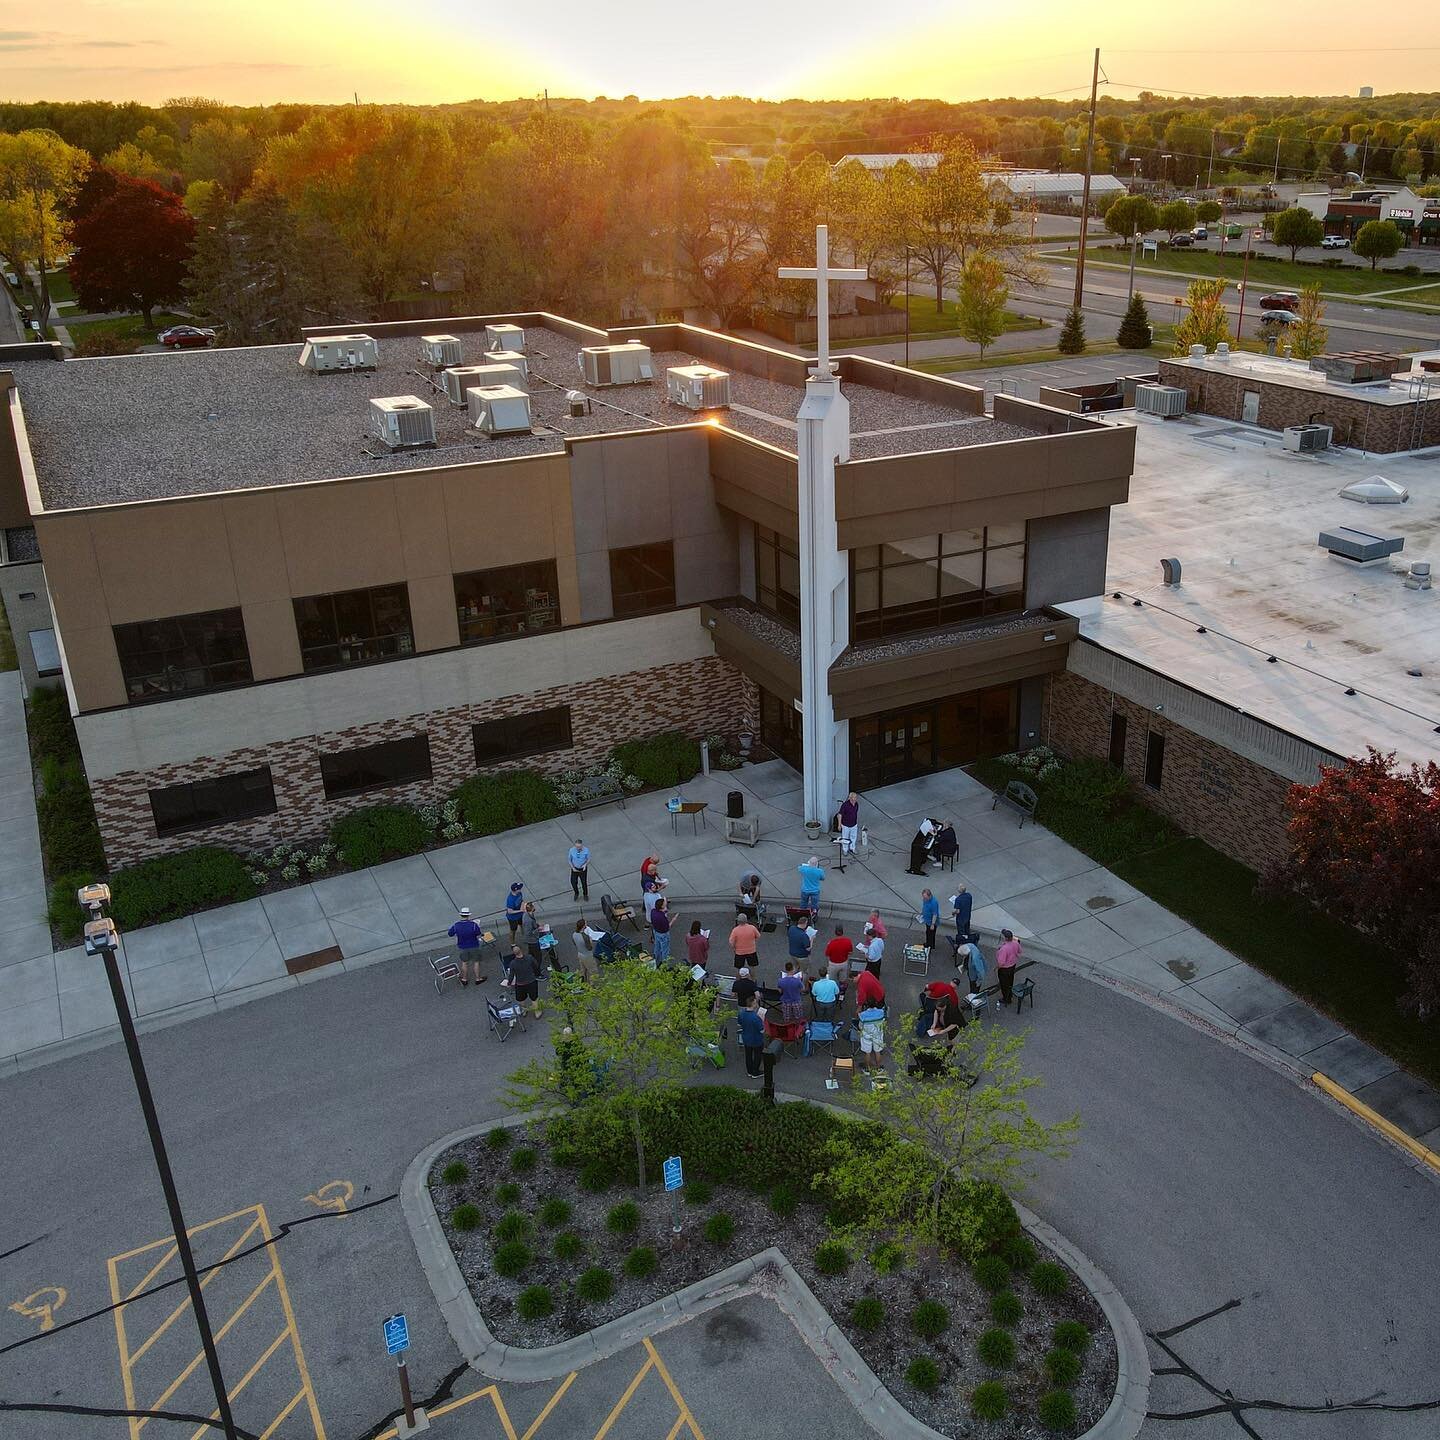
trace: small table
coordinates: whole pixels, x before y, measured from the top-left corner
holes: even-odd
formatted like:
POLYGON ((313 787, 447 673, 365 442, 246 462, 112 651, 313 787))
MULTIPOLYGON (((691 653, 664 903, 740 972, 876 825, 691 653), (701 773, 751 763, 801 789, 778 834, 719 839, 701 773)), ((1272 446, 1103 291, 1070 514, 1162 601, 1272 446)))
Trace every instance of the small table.
POLYGON ((672 833, 678 833, 678 819, 682 816, 689 816, 692 820, 692 832, 697 833, 701 824, 708 828, 708 822, 704 816, 709 802, 683 801, 677 806, 667 806, 672 826, 672 833))

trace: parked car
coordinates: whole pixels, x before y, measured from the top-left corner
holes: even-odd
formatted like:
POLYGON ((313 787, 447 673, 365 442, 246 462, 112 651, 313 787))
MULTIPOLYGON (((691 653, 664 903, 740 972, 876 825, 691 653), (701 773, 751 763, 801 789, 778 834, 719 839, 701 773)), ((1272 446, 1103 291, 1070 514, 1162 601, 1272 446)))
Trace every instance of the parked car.
POLYGON ((1297 311, 1300 303, 1300 296, 1294 292, 1275 292, 1261 297, 1258 303, 1261 310, 1286 311, 1292 312, 1297 311))
POLYGON ((1272 325, 1283 328, 1298 322, 1299 318, 1298 314, 1288 309, 1267 309, 1262 311, 1260 318, 1260 325, 1272 325))
POLYGON ((214 329, 189 325, 176 325, 164 330, 157 336, 158 342, 168 348, 195 348, 208 346, 217 336, 214 329))
POLYGON ((1170 244, 1174 247, 1187 247, 1193 245, 1195 236, 1188 232, 1180 232, 1171 239, 1170 244))
POLYGON ((1194 240, 1199 241, 1208 239, 1208 230, 1205 225, 1201 224, 1195 226, 1190 233, 1194 240))
POLYGON ((1321 248, 1330 249, 1348 248, 1349 244, 1349 238, 1342 235, 1325 235, 1321 242, 1321 248))

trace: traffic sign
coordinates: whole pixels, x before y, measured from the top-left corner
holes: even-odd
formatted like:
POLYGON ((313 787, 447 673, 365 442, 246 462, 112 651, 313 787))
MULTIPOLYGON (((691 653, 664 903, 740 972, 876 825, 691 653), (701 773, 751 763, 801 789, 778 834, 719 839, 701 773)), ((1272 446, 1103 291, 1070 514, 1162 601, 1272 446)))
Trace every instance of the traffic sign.
POLYGON ((681 1156, 674 1156, 666 1159, 663 1166, 664 1185, 667 1192, 678 1190, 683 1186, 683 1172, 681 1156))
POLYGON ((407 1350, 410 1346, 407 1317, 403 1313, 390 1316, 383 1323, 383 1331, 387 1351, 391 1356, 407 1350))

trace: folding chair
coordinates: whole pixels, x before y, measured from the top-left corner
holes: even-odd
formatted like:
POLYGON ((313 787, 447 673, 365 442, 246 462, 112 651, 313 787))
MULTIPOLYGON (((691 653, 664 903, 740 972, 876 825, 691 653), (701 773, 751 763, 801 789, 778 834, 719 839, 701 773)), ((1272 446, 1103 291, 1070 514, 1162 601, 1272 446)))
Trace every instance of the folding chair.
POLYGON ((636 921, 634 908, 626 901, 613 899, 610 895, 604 894, 600 898, 603 913, 606 919, 608 928, 613 931, 618 931, 623 922, 628 921, 638 936, 639 927, 636 921))
POLYGON ((816 1052, 830 1055, 833 1061, 838 1055, 837 1045, 844 1043, 841 1024, 837 1017, 823 1020, 819 1019, 810 1020, 806 1027, 803 1051, 806 1056, 816 1052))
POLYGON ((924 944, 906 944, 902 950, 903 962, 902 973, 908 975, 913 974, 928 975, 930 952, 924 944))
POLYGON ((1016 1013, 1018 1015, 1023 1004, 1026 1000, 1030 1001, 1033 1013, 1034 1005, 1033 995, 1034 989, 1034 979, 1028 978, 1015 987, 1014 993, 1016 1013))
POLYGON ((487 997, 486 1001, 489 1030, 502 1044, 508 1037, 517 1024, 522 1032, 526 1031, 523 1006, 515 1001, 498 1006, 487 997))
POLYGON ((448 981, 459 977, 461 973, 461 967, 448 956, 430 957, 429 963, 433 973, 433 981, 437 994, 443 993, 443 986, 448 981))

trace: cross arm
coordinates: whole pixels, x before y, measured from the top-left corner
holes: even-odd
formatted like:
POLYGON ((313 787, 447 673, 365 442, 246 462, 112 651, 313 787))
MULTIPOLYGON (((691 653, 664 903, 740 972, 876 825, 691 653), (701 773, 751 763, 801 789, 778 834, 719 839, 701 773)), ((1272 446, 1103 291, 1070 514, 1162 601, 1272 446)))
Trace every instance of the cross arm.
MULTIPOLYGON (((823 275, 826 280, 866 280, 870 278, 867 270, 859 268, 827 268, 823 275)), ((816 280, 822 278, 815 268, 795 267, 779 267, 778 276, 783 279, 816 280)))

